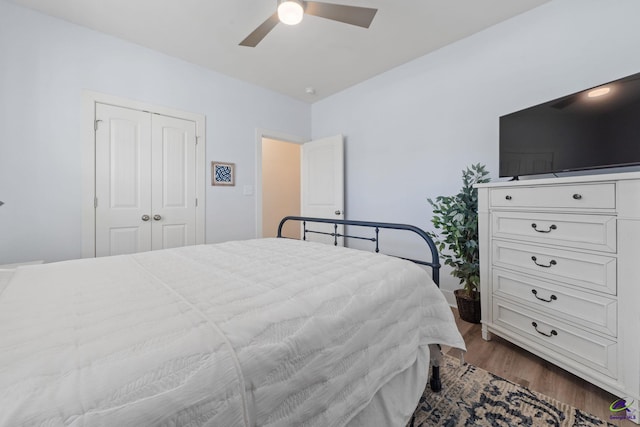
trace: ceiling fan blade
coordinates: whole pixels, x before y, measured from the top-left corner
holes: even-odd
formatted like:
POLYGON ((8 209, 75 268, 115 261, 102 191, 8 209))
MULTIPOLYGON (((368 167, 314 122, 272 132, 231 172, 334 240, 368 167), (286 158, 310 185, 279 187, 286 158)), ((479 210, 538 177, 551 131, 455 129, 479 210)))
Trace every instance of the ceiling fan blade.
POLYGON ((311 15, 333 20, 362 27, 368 29, 378 9, 334 4, 312 1, 305 1, 305 13, 311 15))
POLYGON ((250 34, 244 40, 239 43, 240 46, 255 47, 279 22, 277 11, 261 24, 250 34))

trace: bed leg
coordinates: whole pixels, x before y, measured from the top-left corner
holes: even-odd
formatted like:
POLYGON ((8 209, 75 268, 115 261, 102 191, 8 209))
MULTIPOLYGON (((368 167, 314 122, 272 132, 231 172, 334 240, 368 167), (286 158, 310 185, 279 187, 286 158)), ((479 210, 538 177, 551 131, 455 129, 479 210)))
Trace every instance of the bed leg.
POLYGON ((442 387, 440 376, 440 370, 439 366, 433 366, 432 369, 432 375, 430 381, 430 386, 432 390, 432 391, 437 392, 441 391, 442 387))
POLYGON ((431 390, 435 392, 439 392, 442 388, 441 380, 440 375, 440 365, 442 358, 441 348, 440 345, 435 345, 431 344, 433 345, 429 345, 430 351, 430 363, 432 367, 432 372, 430 378, 430 386, 431 390))

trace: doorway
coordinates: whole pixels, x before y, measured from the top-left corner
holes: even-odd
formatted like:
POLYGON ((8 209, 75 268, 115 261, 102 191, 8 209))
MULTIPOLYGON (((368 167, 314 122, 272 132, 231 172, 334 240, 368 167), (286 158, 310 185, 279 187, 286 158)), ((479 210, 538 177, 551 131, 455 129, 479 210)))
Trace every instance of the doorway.
MULTIPOLYGON (((275 236, 279 222, 284 216, 293 215, 339 219, 344 219, 344 157, 343 136, 339 135, 312 141, 306 141, 302 139, 266 131, 257 130, 256 179, 256 222, 257 238, 275 236), (263 144, 267 146, 271 145, 296 153, 286 156, 280 154, 276 156, 263 153, 263 144), (294 184, 285 191, 276 188, 284 186, 284 179, 290 180, 294 184), (273 195, 268 188, 265 194, 265 179, 268 186, 275 187, 278 196, 272 199, 273 195), (287 170, 288 178, 279 178, 283 170, 287 170), (264 169, 272 176, 265 176, 264 169), (287 203, 282 202, 283 198, 287 198, 287 203), (274 183, 268 184, 271 179, 274 183)), ((297 238, 301 235, 300 224, 292 222, 285 223, 284 236, 297 238)), ((334 244, 333 237, 311 233, 305 237, 310 240, 334 244)), ((318 224, 317 231, 329 233, 334 231, 330 224, 318 224)), ((338 226, 338 232, 343 233, 343 226, 338 226)), ((338 244, 343 245, 342 239, 338 239, 338 244)))
POLYGON ((89 257, 132 253, 149 250, 204 243, 205 237, 204 225, 205 160, 204 116, 86 91, 83 94, 85 116, 84 120, 82 257, 89 257))
MULTIPOLYGON (((269 138, 262 138, 262 237, 276 237, 278 226, 282 218, 286 216, 300 216, 301 192, 300 168, 301 164, 301 144, 269 138)), ((283 230, 283 234, 288 237, 300 239, 300 227, 297 223, 287 222, 283 230)))

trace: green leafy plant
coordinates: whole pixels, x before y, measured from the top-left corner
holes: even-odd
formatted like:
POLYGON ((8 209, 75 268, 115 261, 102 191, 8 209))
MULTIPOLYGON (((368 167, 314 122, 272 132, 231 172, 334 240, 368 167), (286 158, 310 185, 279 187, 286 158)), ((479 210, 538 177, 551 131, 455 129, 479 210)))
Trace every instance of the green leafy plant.
POLYGON ((462 188, 458 194, 451 196, 438 196, 435 200, 427 199, 433 208, 432 222, 437 231, 428 233, 434 240, 446 265, 453 267, 452 275, 459 278, 465 292, 472 299, 479 299, 478 289, 480 280, 479 273, 478 216, 477 218, 478 203, 477 190, 472 186, 477 183, 485 183, 490 181, 489 174, 484 165, 474 164, 462 171, 462 188))

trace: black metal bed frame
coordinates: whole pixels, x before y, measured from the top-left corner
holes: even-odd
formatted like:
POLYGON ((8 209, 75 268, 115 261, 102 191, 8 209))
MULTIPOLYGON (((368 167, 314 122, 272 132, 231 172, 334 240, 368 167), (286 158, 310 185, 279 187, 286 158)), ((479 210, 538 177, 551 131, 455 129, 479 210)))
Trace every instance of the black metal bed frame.
MULTIPOLYGON (((370 241, 375 244, 375 252, 380 253, 379 244, 380 240, 379 231, 381 229, 403 230, 412 232, 420 236, 427 244, 430 251, 431 261, 425 261, 408 258, 398 257, 418 264, 427 266, 431 268, 433 282, 439 287, 439 274, 440 268, 439 257, 435 243, 427 233, 421 229, 412 225, 392 223, 382 223, 365 221, 345 220, 322 218, 295 216, 288 216, 283 218, 279 224, 277 234, 277 238, 283 238, 282 231, 284 224, 288 221, 297 221, 302 222, 303 230, 302 240, 306 240, 309 233, 314 234, 326 235, 334 238, 334 245, 337 246, 339 237, 370 241), (338 232, 338 225, 353 226, 369 228, 373 228, 375 237, 365 237, 346 234, 342 234, 338 232), (333 224, 333 232, 320 231, 312 230, 307 228, 307 223, 318 223, 333 224)), ((430 386, 432 390, 436 392, 440 391, 442 387, 440 377, 439 364, 437 363, 432 365, 432 373, 430 381, 430 386)), ((410 424, 413 425, 413 417, 410 424)))
POLYGON ((431 268, 433 281, 439 288, 439 272, 441 267, 437 250, 436 245, 426 232, 419 228, 411 225, 394 223, 382 223, 366 221, 345 220, 295 216, 285 216, 278 225, 277 238, 283 238, 282 231, 284 224, 288 221, 297 221, 302 222, 303 228, 303 240, 307 240, 307 234, 317 234, 330 236, 334 238, 334 245, 337 246, 339 237, 349 238, 369 241, 375 244, 375 252, 380 253, 379 244, 380 240, 379 235, 379 229, 407 230, 417 234, 427 243, 430 250, 431 261, 425 261, 402 257, 398 257, 418 264, 427 266, 431 268), (344 225, 373 228, 375 235, 374 237, 365 237, 338 233, 338 225, 344 225), (311 230, 307 228, 307 222, 332 224, 334 227, 334 232, 327 232, 311 230))

